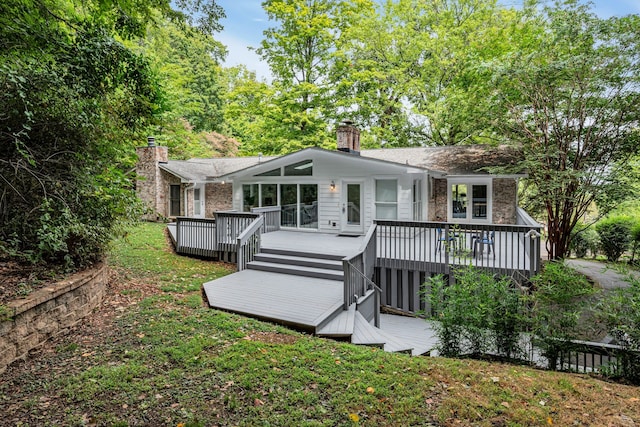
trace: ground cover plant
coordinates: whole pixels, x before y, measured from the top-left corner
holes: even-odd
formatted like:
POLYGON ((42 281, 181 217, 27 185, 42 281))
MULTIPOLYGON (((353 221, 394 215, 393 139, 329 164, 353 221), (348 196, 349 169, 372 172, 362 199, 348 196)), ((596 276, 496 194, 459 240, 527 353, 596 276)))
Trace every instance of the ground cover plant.
POLYGON ((534 370, 525 367, 478 361, 423 357, 415 358, 308 336, 274 325, 202 307, 199 284, 233 271, 227 265, 173 255, 163 234, 163 225, 144 224, 114 246, 110 261, 115 272, 108 296, 101 308, 68 333, 51 341, 24 361, 14 363, 0 378, 0 425, 165 425, 169 426, 262 425, 288 426, 293 425, 466 425, 483 426, 506 425, 621 425, 640 422, 640 390, 635 387, 604 382, 592 377, 534 370))

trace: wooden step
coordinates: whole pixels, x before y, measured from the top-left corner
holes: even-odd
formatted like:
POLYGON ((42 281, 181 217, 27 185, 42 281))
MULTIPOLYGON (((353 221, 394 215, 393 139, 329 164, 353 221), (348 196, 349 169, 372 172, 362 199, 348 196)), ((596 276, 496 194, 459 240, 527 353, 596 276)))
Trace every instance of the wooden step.
POLYGON ((329 269, 330 270, 343 271, 343 265, 341 261, 335 260, 331 260, 320 258, 313 258, 305 256, 296 256, 268 253, 260 253, 255 255, 255 261, 276 263, 281 264, 295 265, 309 267, 329 269))
POLYGON ((348 337, 353 334, 356 309, 356 305, 352 304, 348 310, 341 310, 337 315, 332 318, 328 318, 327 321, 316 329, 316 335, 328 337, 348 337))
POLYGON ((399 352, 411 354, 412 347, 401 340, 391 336, 368 322, 357 310, 354 317, 354 332, 350 341, 354 344, 374 346, 381 348, 389 352, 399 352))
POLYGON ((273 254, 280 255, 301 257, 340 261, 346 256, 344 255, 326 254, 309 252, 290 250, 269 248, 267 247, 262 247, 260 252, 266 254, 273 254))
POLYGON ((343 281, 343 273, 338 271, 319 268, 300 266, 257 261, 253 261, 247 264, 248 269, 272 272, 277 273, 301 276, 308 277, 312 277, 332 280, 343 281))

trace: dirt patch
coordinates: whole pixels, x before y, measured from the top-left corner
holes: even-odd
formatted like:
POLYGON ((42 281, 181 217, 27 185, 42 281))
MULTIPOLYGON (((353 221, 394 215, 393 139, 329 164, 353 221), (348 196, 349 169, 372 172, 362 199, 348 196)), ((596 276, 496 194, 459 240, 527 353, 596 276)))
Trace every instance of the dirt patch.
POLYGON ((293 344, 297 342, 299 338, 295 336, 278 333, 268 332, 254 332, 242 338, 249 341, 254 341, 266 343, 271 344, 293 344))
POLYGON ((50 285, 61 279, 64 275, 47 270, 40 266, 18 263, 14 261, 8 261, 0 260, 0 304, 5 304, 10 301, 23 298, 35 291, 50 285))

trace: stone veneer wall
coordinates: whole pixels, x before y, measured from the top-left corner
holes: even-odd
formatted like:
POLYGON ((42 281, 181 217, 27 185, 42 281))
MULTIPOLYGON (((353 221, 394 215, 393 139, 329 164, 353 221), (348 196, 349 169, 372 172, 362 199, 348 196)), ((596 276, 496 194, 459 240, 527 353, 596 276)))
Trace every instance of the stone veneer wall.
POLYGON ((108 266, 101 264, 91 269, 76 274, 65 280, 48 287, 38 290, 25 299, 15 300, 7 304, 10 311, 10 319, 0 321, 0 373, 4 372, 9 364, 16 360, 26 356, 28 352, 77 323, 101 303, 106 291, 109 273, 108 266))
MULTIPOLYGON (((516 224, 517 194, 517 183, 516 179, 510 178, 494 178, 492 184, 492 224, 516 224)), ((447 221, 447 216, 448 203, 447 196, 448 188, 446 179, 434 179, 434 191, 435 197, 429 200, 428 210, 429 214, 428 221, 447 221)))
POLYGON ((158 219, 158 215, 162 216, 166 216, 166 205, 160 197, 164 193, 169 189, 163 189, 158 162, 168 162, 168 147, 158 146, 136 147, 136 153, 139 159, 136 168, 137 179, 136 182, 136 190, 139 198, 151 209, 151 213, 145 216, 145 219, 154 220, 158 219))
MULTIPOLYGON (((180 215, 185 215, 185 186, 181 183, 181 179, 163 170, 160 170, 159 177, 159 183, 157 193, 158 207, 159 205, 158 211, 162 217, 167 218, 171 217, 170 214, 170 185, 181 185, 180 194, 180 215)), ((191 195, 192 198, 193 193, 191 195)))
POLYGON ((447 221, 447 208, 448 204, 447 197, 447 179, 435 179, 432 181, 434 186, 433 191, 434 197, 433 199, 429 198, 428 211, 429 215, 428 221, 447 221))
POLYGON ((214 212, 232 209, 232 184, 228 183, 209 183, 205 185, 205 217, 212 218, 214 212))
POLYGON ((499 178, 493 179, 493 198, 492 209, 493 223, 498 224, 516 224, 517 218, 517 180, 512 178, 499 178))

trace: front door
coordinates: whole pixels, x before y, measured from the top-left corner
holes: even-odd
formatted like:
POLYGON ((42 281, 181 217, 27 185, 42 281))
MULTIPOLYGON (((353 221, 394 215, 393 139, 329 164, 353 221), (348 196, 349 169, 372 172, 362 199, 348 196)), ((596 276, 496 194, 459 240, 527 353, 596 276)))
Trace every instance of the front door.
POLYGON ((193 196, 193 201, 194 205, 193 207, 194 217, 199 218, 204 218, 204 192, 202 186, 196 186, 193 191, 194 191, 193 196))
POLYGON ((364 219, 362 205, 363 207, 363 185, 361 182, 343 181, 342 188, 342 222, 342 232, 363 234, 364 230, 364 219))

